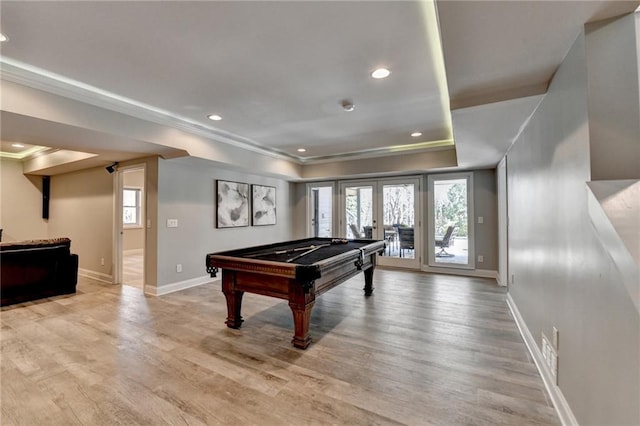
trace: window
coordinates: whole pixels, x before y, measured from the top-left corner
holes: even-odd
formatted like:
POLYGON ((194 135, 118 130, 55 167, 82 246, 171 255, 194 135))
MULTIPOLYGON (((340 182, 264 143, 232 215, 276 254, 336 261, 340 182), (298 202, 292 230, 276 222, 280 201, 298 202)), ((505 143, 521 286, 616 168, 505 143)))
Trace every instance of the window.
POLYGON ((141 189, 137 188, 123 188, 123 225, 130 227, 141 226, 141 189))

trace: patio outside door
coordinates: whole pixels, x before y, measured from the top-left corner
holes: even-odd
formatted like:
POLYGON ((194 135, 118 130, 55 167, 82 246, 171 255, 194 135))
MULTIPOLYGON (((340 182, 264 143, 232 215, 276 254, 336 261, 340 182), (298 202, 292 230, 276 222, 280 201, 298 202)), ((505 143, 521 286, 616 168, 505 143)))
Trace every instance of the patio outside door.
POLYGON ((378 257, 379 265, 416 269, 420 269, 421 257, 421 226, 419 210, 419 196, 420 178, 400 178, 370 181, 342 182, 340 188, 343 214, 341 220, 342 236, 349 238, 360 238, 384 240, 387 246, 383 256, 378 257))

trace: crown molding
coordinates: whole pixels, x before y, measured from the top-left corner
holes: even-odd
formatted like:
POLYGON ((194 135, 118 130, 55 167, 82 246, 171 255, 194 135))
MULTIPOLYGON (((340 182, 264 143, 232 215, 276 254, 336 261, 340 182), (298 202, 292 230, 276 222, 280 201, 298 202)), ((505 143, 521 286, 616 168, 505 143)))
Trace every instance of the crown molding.
POLYGON ((250 139, 216 128, 196 122, 189 118, 122 96, 4 56, 0 56, 1 79, 105 109, 143 120, 177 129, 212 140, 274 158, 287 160, 302 165, 367 158, 454 147, 454 140, 425 141, 414 144, 393 146, 321 156, 306 157, 294 155, 272 148, 265 147, 250 139))
POLYGON ((454 149, 455 145, 454 141, 450 139, 444 140, 430 141, 407 145, 400 145, 378 148, 342 153, 333 155, 306 157, 299 158, 302 164, 315 164, 331 162, 353 160, 380 157, 392 155, 407 154, 415 154, 426 151, 432 151, 448 149, 454 149))
POLYGON ((0 56, 1 79, 40 90, 129 116, 174 128, 236 147, 280 159, 301 163, 300 158, 277 150, 266 148, 251 140, 223 130, 203 125, 183 116, 177 115, 165 110, 86 84, 4 56, 0 56))
POLYGON ((0 158, 6 158, 22 160, 33 155, 49 149, 49 148, 41 146, 34 146, 28 149, 17 153, 13 153, 0 151, 0 158))

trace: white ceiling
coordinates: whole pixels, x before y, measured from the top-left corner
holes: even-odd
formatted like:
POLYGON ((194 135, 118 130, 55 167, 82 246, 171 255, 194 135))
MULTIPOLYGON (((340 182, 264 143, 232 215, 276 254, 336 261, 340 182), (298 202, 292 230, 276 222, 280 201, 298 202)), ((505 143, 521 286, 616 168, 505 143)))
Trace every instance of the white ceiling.
MULTIPOLYGON (((51 2, 2 1, 1 29, 11 39, 1 45, 3 60, 52 73, 134 101, 177 118, 209 128, 231 140, 281 154, 302 163, 348 154, 374 152, 379 155, 397 146, 450 139, 452 125, 460 168, 494 167, 540 101, 547 84, 585 22, 633 11, 640 2, 600 1, 437 1, 437 9, 441 40, 433 39, 435 24, 427 20, 429 6, 415 1, 272 1, 51 2), (368 73, 382 65, 389 67, 393 73, 385 80, 373 80, 368 73), (357 106, 353 112, 344 112, 339 103, 346 98, 357 106), (224 120, 214 123, 205 118, 210 113, 220 114, 224 120), (442 107, 449 96, 453 112, 442 107), (419 139, 409 136, 414 130, 424 133, 419 139), (446 69, 446 81, 439 77, 443 65, 446 69), (308 149, 303 155, 296 151, 299 146, 308 149), (433 48, 442 45, 443 53, 433 48)), ((63 129, 61 125, 2 113, 2 140, 78 149, 87 148, 87 129, 63 129)), ((167 148, 102 134, 92 139, 90 149, 111 162, 167 148)))

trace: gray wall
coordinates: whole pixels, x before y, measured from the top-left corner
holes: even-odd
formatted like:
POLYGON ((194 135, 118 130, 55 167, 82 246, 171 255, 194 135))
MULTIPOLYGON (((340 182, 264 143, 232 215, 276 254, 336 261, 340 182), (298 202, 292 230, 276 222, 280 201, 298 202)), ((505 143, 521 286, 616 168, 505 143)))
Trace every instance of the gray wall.
POLYGON ((498 271, 498 217, 497 194, 497 179, 495 170, 480 170, 474 172, 474 220, 476 269, 498 271), (480 255, 484 256, 484 261, 480 263, 476 258, 480 255), (484 221, 482 224, 477 221, 481 215, 484 221))
POLYGON ((613 19, 587 25, 585 42, 587 69, 589 128, 590 132, 591 180, 614 179, 640 179, 640 93, 638 77, 638 63, 639 59, 636 35, 640 14, 636 13, 613 19))
POLYGON ((206 274, 205 267, 205 254, 214 252, 292 239, 294 235, 290 201, 291 184, 283 180, 222 169, 213 163, 191 158, 159 161, 158 178, 158 287, 173 283, 201 277, 206 274), (236 228, 217 229, 215 222, 215 209, 216 205, 215 186, 216 179, 272 186, 276 187, 277 224, 272 226, 251 226, 236 228), (166 228, 167 219, 177 219, 179 224, 178 228, 166 228), (176 264, 182 264, 183 273, 176 273, 176 264))
POLYGON ((580 424, 640 424, 640 317, 621 281, 621 277, 612 260, 599 243, 587 213, 586 182, 590 180, 590 157, 585 37, 581 34, 557 72, 544 99, 508 155, 509 263, 510 272, 514 278, 509 290, 529 329, 539 345, 542 331, 551 338, 553 325, 559 329, 559 386, 580 424))

